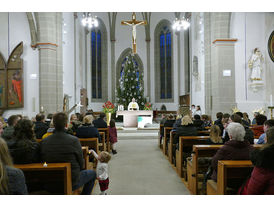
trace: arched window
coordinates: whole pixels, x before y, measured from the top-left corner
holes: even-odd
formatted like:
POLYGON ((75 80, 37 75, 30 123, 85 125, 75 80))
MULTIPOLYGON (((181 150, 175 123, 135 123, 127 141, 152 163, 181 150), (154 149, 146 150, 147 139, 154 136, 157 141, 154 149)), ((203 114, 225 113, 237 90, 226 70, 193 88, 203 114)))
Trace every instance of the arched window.
POLYGON ((155 78, 156 82, 155 91, 156 89, 155 98, 156 102, 173 102, 174 97, 173 96, 174 92, 173 91, 173 87, 172 76, 173 72, 172 49, 172 33, 171 26, 170 22, 166 20, 163 20, 156 26, 154 36, 155 34, 155 78))
POLYGON ((93 101, 105 101, 107 98, 107 80, 107 67, 107 37, 105 25, 104 25, 102 20, 98 19, 99 21, 99 27, 95 28, 92 29, 90 33, 91 43, 90 47, 91 49, 91 96, 93 101))

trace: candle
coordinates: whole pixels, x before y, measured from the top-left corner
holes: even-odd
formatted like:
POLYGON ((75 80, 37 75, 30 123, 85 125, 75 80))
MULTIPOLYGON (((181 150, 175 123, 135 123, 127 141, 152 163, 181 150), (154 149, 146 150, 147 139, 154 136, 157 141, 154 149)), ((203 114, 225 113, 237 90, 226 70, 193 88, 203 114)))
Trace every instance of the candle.
POLYGON ((273 106, 272 101, 272 93, 270 96, 270 106, 273 106))
POLYGON ((45 162, 43 165, 43 167, 47 167, 47 163, 45 162))

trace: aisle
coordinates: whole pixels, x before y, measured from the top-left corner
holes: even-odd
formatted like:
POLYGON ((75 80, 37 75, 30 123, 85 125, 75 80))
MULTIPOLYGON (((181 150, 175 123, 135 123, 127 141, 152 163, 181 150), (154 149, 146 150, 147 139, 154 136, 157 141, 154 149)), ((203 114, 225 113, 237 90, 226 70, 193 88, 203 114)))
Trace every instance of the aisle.
MULTIPOLYGON (((109 163, 110 177, 110 185, 108 194, 113 195, 179 195, 190 194, 168 161, 163 155, 157 145, 157 139, 138 139, 134 138, 132 139, 125 139, 119 140, 117 147, 118 154, 114 155, 109 163)), ((99 185, 97 184, 93 193, 94 195, 100 194, 99 185)))

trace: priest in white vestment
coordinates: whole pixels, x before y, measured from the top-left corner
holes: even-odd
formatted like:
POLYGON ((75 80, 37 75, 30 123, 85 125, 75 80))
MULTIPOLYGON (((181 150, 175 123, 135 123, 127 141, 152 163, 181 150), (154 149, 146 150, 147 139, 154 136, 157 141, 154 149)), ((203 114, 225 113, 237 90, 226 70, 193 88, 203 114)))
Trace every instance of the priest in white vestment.
POLYGON ((128 107, 128 111, 137 110, 139 110, 139 106, 137 102, 135 102, 135 97, 134 99, 133 97, 132 102, 129 103, 128 107))

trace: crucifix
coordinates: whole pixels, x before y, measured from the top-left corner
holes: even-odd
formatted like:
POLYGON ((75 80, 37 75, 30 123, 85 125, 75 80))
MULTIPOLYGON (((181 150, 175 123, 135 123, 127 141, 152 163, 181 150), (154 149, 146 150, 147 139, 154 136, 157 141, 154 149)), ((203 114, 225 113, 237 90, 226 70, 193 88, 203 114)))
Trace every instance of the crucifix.
POLYGON ((136 54, 136 27, 139 25, 145 25, 148 23, 145 21, 137 21, 136 19, 136 15, 134 11, 132 15, 132 20, 126 21, 122 21, 121 24, 124 25, 128 25, 132 27, 132 48, 133 54, 136 54))

